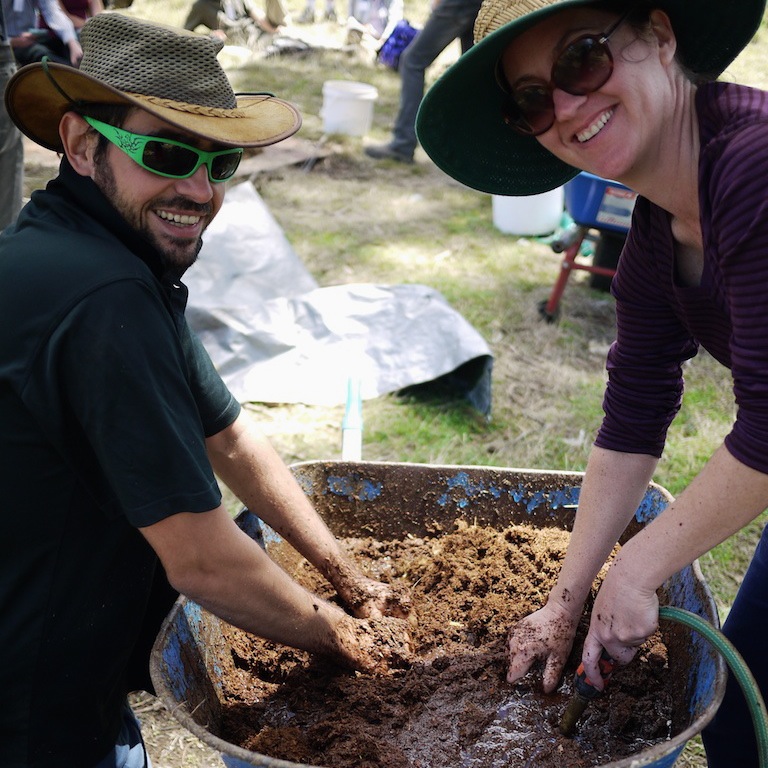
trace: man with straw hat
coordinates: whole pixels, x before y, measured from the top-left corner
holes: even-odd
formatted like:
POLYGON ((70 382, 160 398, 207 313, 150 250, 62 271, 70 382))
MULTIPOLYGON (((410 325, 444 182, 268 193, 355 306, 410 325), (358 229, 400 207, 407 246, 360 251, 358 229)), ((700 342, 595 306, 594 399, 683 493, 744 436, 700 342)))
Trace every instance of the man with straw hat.
POLYGON ((144 766, 149 763, 125 694, 146 683, 131 675, 135 663, 146 678, 148 648, 175 588, 234 625, 272 640, 330 656, 349 667, 375 672, 408 655, 408 597, 366 577, 342 552, 287 469, 229 393, 185 321, 186 290, 180 280, 199 252, 202 234, 222 204, 225 182, 234 175, 244 147, 263 147, 296 133, 301 120, 293 105, 267 94, 235 95, 216 58, 220 42, 108 12, 86 22, 82 32, 84 55, 80 70, 45 62, 20 69, 4 92, 8 112, 24 134, 62 155, 59 176, 37 193, 0 238, 0 475, 5 491, 0 556, 1 651, 0 764, 11 767, 144 766), (324 574, 357 618, 299 587, 237 526, 223 505, 215 473, 249 509, 266 521, 324 574))
MULTIPOLYGON (((732 428, 675 501, 644 530, 621 547, 595 599, 582 655, 587 676, 602 688, 598 662, 603 652, 625 664, 658 626, 658 589, 671 575, 756 519, 768 506, 768 211, 768 92, 717 79, 751 40, 763 20, 766 0, 604 0, 485 0, 475 24, 476 43, 427 93, 417 120, 419 140, 437 165, 464 184, 497 195, 529 195, 553 189, 583 171, 621 182, 638 193, 632 224, 611 288, 616 301, 617 335, 608 355, 603 421, 588 460, 569 549, 556 584, 544 606, 513 628, 509 640, 509 682, 520 679, 537 660, 544 663, 543 687, 551 691, 559 680, 595 577, 635 511, 662 454, 669 426, 682 406, 685 363, 703 347, 732 373, 734 399, 732 428)), ((765 695, 768 691, 768 529, 764 532, 723 628, 746 661, 765 695)), ((703 734, 709 768, 751 768, 761 763, 749 711, 737 682, 731 676, 720 709, 703 734)))

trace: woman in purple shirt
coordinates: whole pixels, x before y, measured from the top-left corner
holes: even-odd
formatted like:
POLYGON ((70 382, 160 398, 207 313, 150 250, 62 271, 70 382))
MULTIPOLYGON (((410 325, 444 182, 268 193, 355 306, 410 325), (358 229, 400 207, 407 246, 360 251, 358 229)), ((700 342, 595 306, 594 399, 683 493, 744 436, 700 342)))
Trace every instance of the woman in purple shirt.
MULTIPOLYGON (((545 662, 544 689, 550 692, 560 679, 592 581, 636 510, 662 452, 668 427, 682 404, 683 363, 703 347, 732 371, 736 418, 732 430, 683 493, 658 518, 621 548, 596 599, 582 657, 590 680, 601 680, 596 664, 603 650, 625 665, 658 626, 657 588, 670 576, 753 520, 768 506, 768 151, 768 93, 715 80, 753 37, 763 17, 766 0, 657 0, 650 2, 563 0, 485 0, 475 24, 476 44, 428 91, 416 122, 420 141, 437 165, 464 184, 493 194, 520 195, 544 192, 562 184, 581 170, 621 182, 639 193, 632 225, 612 288, 616 301, 618 336, 608 355, 609 381, 604 400, 605 417, 589 458, 568 554, 547 603, 510 632, 508 681, 523 677, 536 659, 545 662)), ((768 694, 768 537, 764 534, 724 628, 768 694)), ((737 685, 730 681, 723 705, 703 736, 710 767, 758 766, 757 749, 750 718, 737 685)))

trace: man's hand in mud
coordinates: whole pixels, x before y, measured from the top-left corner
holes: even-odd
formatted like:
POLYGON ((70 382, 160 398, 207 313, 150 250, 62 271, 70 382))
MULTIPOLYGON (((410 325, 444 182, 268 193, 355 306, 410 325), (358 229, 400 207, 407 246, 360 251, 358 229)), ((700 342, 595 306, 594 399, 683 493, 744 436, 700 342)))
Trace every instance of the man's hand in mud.
POLYGON ((399 585, 392 585, 374 580, 357 573, 344 579, 342 583, 337 583, 336 587, 340 597, 353 615, 359 618, 379 619, 388 616, 404 619, 415 622, 410 592, 406 587, 399 585))
POLYGON ((388 617, 380 619, 358 619, 345 615, 338 624, 333 652, 339 662, 344 665, 363 672, 378 674, 385 674, 393 669, 401 669, 409 667, 413 661, 413 643, 408 622, 403 619, 388 617))
POLYGON ((543 690, 548 693, 556 688, 561 677, 573 643, 578 623, 558 606, 549 604, 518 622, 510 631, 508 638, 508 653, 509 665, 506 680, 512 684, 524 676, 536 661, 545 661, 542 680, 543 690))

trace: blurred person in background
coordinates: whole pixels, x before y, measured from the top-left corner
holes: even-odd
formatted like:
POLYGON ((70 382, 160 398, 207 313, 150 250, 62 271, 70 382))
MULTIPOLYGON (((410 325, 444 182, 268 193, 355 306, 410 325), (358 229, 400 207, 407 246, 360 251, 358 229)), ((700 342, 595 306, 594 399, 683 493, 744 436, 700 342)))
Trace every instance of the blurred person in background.
POLYGON ((259 8, 253 0, 194 0, 183 25, 188 31, 194 31, 201 26, 208 28, 214 37, 226 41, 239 43, 253 36, 258 37, 260 33, 275 34, 287 21, 287 13, 281 0, 264 0, 264 10, 259 8), (253 27, 254 35, 249 34, 248 27, 253 27))
POLYGON ((472 45, 472 30, 481 0, 436 0, 426 23, 400 56, 398 69, 401 79, 401 88, 399 110, 395 119, 391 141, 382 145, 371 145, 364 148, 365 154, 377 160, 393 160, 404 163, 413 163, 415 150, 418 144, 415 126, 416 116, 424 94, 426 70, 454 40, 459 39, 463 55, 472 45))
MULTIPOLYGON (((59 0, 63 10, 72 23, 77 33, 88 19, 104 11, 105 7, 102 0, 59 0)), ((38 26, 42 29, 51 29, 44 18, 41 14, 38 18, 38 26)))
MULTIPOLYGON (((0 180, 0 232, 14 221, 22 206, 24 171, 24 159, 22 135, 10 118, 3 101, 0 105, 0 180)), ((6 30, 2 6, 0 6, 0 95, 4 92, 7 83, 15 72, 17 67, 6 30)))
POLYGON ((16 61, 20 66, 40 61, 45 57, 56 63, 78 66, 82 55, 82 51, 74 25, 63 9, 58 0, 2 0, 2 8, 9 38, 16 61), (42 18, 48 26, 45 30, 38 27, 38 17, 42 18))
MULTIPOLYGON (((296 23, 301 24, 313 24, 316 20, 316 0, 306 0, 305 6, 300 16, 296 19, 296 23)), ((324 11, 321 20, 336 22, 338 17, 335 8, 335 0, 324 0, 324 11)))

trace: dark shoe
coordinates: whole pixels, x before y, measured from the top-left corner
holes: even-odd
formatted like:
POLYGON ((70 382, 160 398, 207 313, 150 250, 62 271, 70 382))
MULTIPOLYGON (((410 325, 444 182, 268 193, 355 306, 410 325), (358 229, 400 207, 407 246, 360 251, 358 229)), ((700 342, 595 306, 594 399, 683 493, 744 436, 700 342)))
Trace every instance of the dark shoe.
POLYGON ((296 20, 296 24, 311 24, 315 22, 314 14, 314 10, 306 8, 296 20))
POLYGON ((401 163, 410 164, 414 162, 413 153, 409 154, 400 151, 394 148, 388 143, 383 145, 372 145, 364 148, 365 155, 378 160, 394 160, 401 163))

